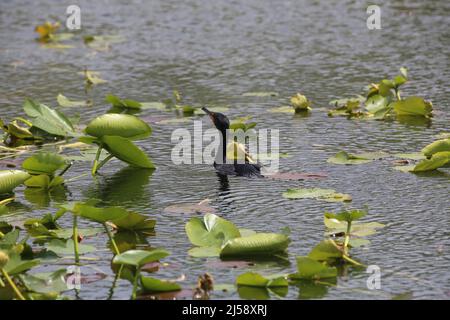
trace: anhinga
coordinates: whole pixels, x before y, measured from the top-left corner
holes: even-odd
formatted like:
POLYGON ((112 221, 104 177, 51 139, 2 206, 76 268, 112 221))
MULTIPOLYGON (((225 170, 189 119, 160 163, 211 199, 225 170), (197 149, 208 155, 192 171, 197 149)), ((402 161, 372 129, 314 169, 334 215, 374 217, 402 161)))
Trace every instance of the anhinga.
POLYGON ((222 150, 222 159, 217 158, 221 156, 219 151, 216 159, 220 161, 214 161, 214 166, 218 174, 226 176, 231 175, 237 176, 254 177, 262 177, 260 170, 260 165, 251 163, 249 163, 246 156, 245 163, 239 163, 235 160, 231 163, 227 163, 227 134, 227 130, 230 126, 229 120, 224 114, 210 111, 204 107, 202 109, 210 118, 215 126, 219 131, 221 135, 220 145, 222 150))

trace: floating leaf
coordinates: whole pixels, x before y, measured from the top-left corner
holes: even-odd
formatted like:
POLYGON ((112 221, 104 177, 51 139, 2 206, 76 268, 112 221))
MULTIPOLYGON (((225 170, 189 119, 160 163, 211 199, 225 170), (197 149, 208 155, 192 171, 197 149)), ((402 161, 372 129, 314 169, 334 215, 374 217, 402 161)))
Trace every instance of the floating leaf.
POLYGON ((157 261, 164 258, 170 254, 169 252, 163 249, 154 249, 150 251, 144 250, 129 250, 120 254, 115 256, 113 260, 113 264, 120 264, 131 265, 136 267, 140 267, 148 263, 157 261))
POLYGON ((217 211, 216 210, 207 204, 203 203, 193 204, 185 203, 181 203, 183 204, 177 204, 169 206, 164 209, 164 212, 178 214, 199 214, 214 213, 217 211))
POLYGON ((286 235, 271 233, 257 233, 257 234, 245 237, 240 237, 229 240, 224 244, 220 253, 220 257, 241 256, 270 256, 275 254, 284 252, 287 248, 289 243, 289 239, 286 235))
POLYGON ((94 119, 89 123, 85 129, 86 133, 92 136, 100 138, 104 136, 119 136, 133 140, 142 139, 151 135, 152 129, 144 121, 132 115, 110 113, 112 114, 105 114, 94 119))
POLYGON ((220 255, 221 248, 218 246, 213 246, 209 247, 207 246, 204 246, 200 247, 195 247, 188 250, 188 254, 193 257, 201 258, 212 257, 219 257, 220 255))
POLYGON ((405 159, 417 160, 421 160, 426 158, 425 157, 422 153, 416 152, 418 153, 397 153, 392 155, 395 157, 405 159))
POLYGON ((15 188, 23 183, 28 179, 30 178, 30 175, 26 172, 19 170, 0 170, 0 194, 4 194, 12 192, 15 188))
POLYGON ((195 217, 189 220, 185 227, 186 232, 189 239, 192 244, 200 247, 204 246, 208 247, 213 246, 220 246, 228 240, 241 236, 237 227, 229 221, 219 217, 217 215, 208 213, 202 219, 195 217))
POLYGON ((325 216, 330 219, 335 219, 339 221, 343 221, 350 222, 357 220, 363 217, 367 214, 367 211, 361 210, 353 210, 349 211, 345 210, 336 214, 327 212, 326 214, 325 212, 325 216))
POLYGON ((45 152, 40 152, 24 160, 22 164, 22 168, 31 174, 42 174, 53 175, 56 170, 64 168, 67 164, 66 160, 60 155, 55 153, 45 152))
POLYGON ((99 74, 101 73, 93 71, 85 70, 84 74, 87 84, 91 85, 95 85, 100 84, 108 82, 107 81, 99 77, 99 74))
POLYGON ((154 109, 163 111, 167 109, 166 105, 164 103, 160 102, 141 102, 141 109, 154 109))
POLYGON ((53 178, 45 174, 40 174, 42 175, 35 175, 30 178, 23 183, 28 187, 35 188, 40 188, 45 189, 47 190, 60 185, 64 183, 64 178, 60 176, 57 176, 53 178))
POLYGON ((434 153, 430 159, 425 159, 420 162, 414 167, 412 171, 414 172, 418 172, 429 171, 437 169, 445 165, 450 162, 450 151, 445 151, 447 152, 440 152, 434 153))
POLYGON ((315 246, 308 255, 308 258, 318 261, 325 261, 337 259, 342 258, 343 254, 343 252, 337 245, 333 240, 324 240, 315 246))
MULTIPOLYGON (((46 245, 47 250, 52 251, 56 254, 61 256, 66 255, 73 255, 74 253, 74 241, 71 239, 65 240, 55 239, 54 239, 49 243, 46 245)), ((81 254, 89 253, 97 251, 95 250, 97 249, 93 246, 79 243, 78 246, 78 253, 81 254)))
POLYGON ((298 269, 297 273, 291 274, 289 276, 290 278, 295 280, 300 279, 313 279, 315 280, 329 278, 333 278, 337 276, 337 271, 336 267, 330 267, 322 263, 312 259, 308 257, 297 257, 297 269, 298 269))
POLYGON ((172 281, 162 280, 157 279, 152 277, 147 277, 141 276, 141 282, 143 291, 148 293, 159 292, 165 292, 178 291, 182 289, 180 285, 172 281))
POLYGON ((328 163, 339 164, 347 165, 356 164, 361 164, 371 162, 372 160, 359 156, 349 154, 344 151, 339 151, 335 156, 331 157, 327 160, 328 163))
POLYGON ((120 229, 130 230, 137 231, 145 231, 154 230, 155 225, 157 221, 149 219, 145 216, 138 213, 129 211, 127 215, 123 217, 116 219, 112 219, 111 221, 114 225, 120 229))
POLYGON ((70 211, 74 212, 74 213, 83 217, 100 223, 104 223, 108 221, 111 221, 123 218, 128 216, 128 211, 122 208, 118 207, 113 207, 101 208, 92 206, 88 204, 82 203, 76 203, 70 211))
POLYGON ((246 92, 248 93, 244 93, 241 95, 248 97, 274 97, 278 96, 278 93, 276 92, 246 92))
POLYGON ((283 193, 283 197, 289 199, 302 199, 313 198, 330 202, 352 201, 351 195, 346 194, 336 193, 336 191, 332 189, 308 188, 298 188, 296 189, 289 189, 283 193))
POLYGON ((288 287, 288 282, 284 276, 280 276, 276 275, 267 277, 265 277, 257 273, 252 272, 248 272, 238 276, 236 279, 236 285, 239 286, 263 287, 265 288, 278 287, 288 287))
POLYGON ((428 145, 424 147, 421 151, 427 158, 429 158, 434 154, 438 152, 441 152, 450 151, 450 138, 446 138, 448 139, 442 139, 435 141, 428 145))
POLYGON ((86 101, 78 100, 79 101, 69 99, 65 96, 61 94, 58 94, 57 99, 58 104, 63 107, 82 107, 87 105, 86 101))
POLYGON ((50 273, 25 274, 21 276, 21 279, 27 288, 34 292, 52 294, 58 294, 69 289, 65 277, 67 272, 66 269, 61 269, 50 273))
POLYGON ((432 104, 424 100, 422 97, 413 96, 405 99, 393 102, 392 106, 398 117, 399 116, 420 116, 427 117, 431 116, 432 110, 432 104))
POLYGON ((34 101, 30 99, 26 99, 23 108, 25 112, 28 116, 32 118, 31 122, 33 126, 40 129, 53 135, 60 136, 73 136, 75 135, 73 126, 69 119, 62 113, 47 106, 34 101))
POLYGON ((14 252, 10 252, 8 253, 9 259, 7 263, 3 268, 9 275, 12 275, 19 274, 28 270, 39 264, 39 260, 35 259, 31 260, 26 260, 22 259, 19 253, 14 252))
POLYGON ((50 40, 50 36, 56 32, 59 28, 61 23, 57 22, 52 23, 48 21, 47 20, 44 24, 36 26, 35 30, 39 35, 39 39, 45 41, 46 41, 50 40))
POLYGON ((109 94, 106 97, 106 101, 111 103, 114 107, 128 108, 135 109, 140 109, 141 107, 141 103, 137 101, 129 99, 123 99, 123 100, 116 96, 109 94))
POLYGON ((293 106, 279 106, 281 107, 277 107, 269 109, 269 112, 274 113, 295 113, 295 110, 291 107, 293 106))
POLYGON ((103 143, 106 150, 117 158, 133 166, 141 168, 154 169, 155 167, 151 160, 147 156, 146 154, 131 141, 127 139, 120 136, 108 136, 104 135, 101 139, 103 143))

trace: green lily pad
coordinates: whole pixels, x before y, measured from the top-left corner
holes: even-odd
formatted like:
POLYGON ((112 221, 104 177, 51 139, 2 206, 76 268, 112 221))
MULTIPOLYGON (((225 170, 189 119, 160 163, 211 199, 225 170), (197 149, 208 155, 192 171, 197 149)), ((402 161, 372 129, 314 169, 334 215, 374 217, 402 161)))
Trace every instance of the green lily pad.
POLYGON ((182 287, 178 284, 172 281, 162 280, 157 279, 152 277, 147 277, 141 276, 141 282, 143 291, 148 293, 159 292, 165 292, 178 291, 182 289, 182 287))
POLYGON ((288 283, 287 279, 283 276, 276 275, 267 277, 261 275, 257 273, 252 272, 248 272, 238 276, 236 279, 236 285, 239 286, 264 287, 262 288, 281 287, 287 287, 288 283))
POLYGON ((450 162, 450 151, 445 151, 447 152, 440 152, 434 153, 430 159, 425 159, 420 162, 414 167, 412 171, 414 172, 418 172, 429 171, 437 169, 444 166, 448 163, 450 162))
POLYGON ((266 233, 258 233, 245 237, 239 237, 229 240, 224 244, 220 253, 220 257, 235 257, 242 256, 246 257, 251 256, 270 256, 279 253, 283 253, 287 248, 290 241, 288 237, 284 234, 266 233))
POLYGON ((26 180, 24 184, 28 187, 33 188, 41 188, 47 190, 60 185, 64 183, 64 178, 60 176, 55 176, 54 178, 50 178, 49 176, 45 174, 40 174, 42 175, 36 175, 31 177, 30 179, 26 180))
MULTIPOLYGON (((55 239, 46 245, 47 250, 54 252, 56 254, 61 256, 66 255, 73 255, 74 253, 74 241, 71 239, 65 240, 55 239)), ((78 253, 81 254, 89 253, 97 251, 95 250, 97 249, 93 246, 79 243, 78 246, 78 253)))
POLYGON ((293 106, 279 106, 281 107, 277 107, 269 109, 269 112, 274 113, 289 113, 294 114, 295 112, 295 110, 291 107, 293 106))
POLYGON ((113 107, 127 108, 136 109, 140 109, 141 107, 141 103, 137 101, 129 99, 121 99, 118 97, 111 94, 108 94, 105 99, 107 102, 111 103, 113 107))
POLYGON ((136 167, 150 169, 156 168, 152 162, 144 152, 131 141, 126 138, 119 136, 106 136, 106 135, 101 138, 101 140, 104 144, 105 149, 111 154, 117 158, 131 165, 136 167))
POLYGON ((58 104, 62 107, 83 107, 87 105, 87 102, 82 100, 71 100, 65 96, 61 94, 58 94, 57 99, 58 104))
POLYGON ((157 220, 149 219, 143 215, 138 213, 129 211, 126 216, 111 220, 111 221, 119 230, 122 229, 136 231, 145 231, 154 230, 155 225, 157 220))
POLYGON ((335 219, 339 221, 346 221, 347 223, 352 221, 357 220, 363 217, 367 214, 367 211, 359 210, 353 210, 349 211, 345 210, 336 214, 327 212, 324 216, 330 219, 335 219))
POLYGON ((76 214, 93 221, 101 223, 104 223, 108 221, 112 221, 118 219, 128 216, 128 211, 122 208, 118 207, 113 207, 101 208, 92 206, 88 204, 82 203, 76 203, 71 211, 76 214))
POLYGON ((157 261, 164 258, 170 254, 169 252, 163 249, 154 249, 150 251, 144 250, 129 250, 115 256, 113 260, 113 264, 120 264, 131 265, 139 268, 140 267, 148 263, 157 261))
POLYGON ((0 194, 3 194, 10 193, 18 186, 22 184, 28 179, 30 178, 30 175, 26 172, 19 170, 0 170, 0 194))
POLYGON ((34 292, 40 293, 53 294, 59 294, 60 292, 67 291, 68 287, 66 282, 65 277, 67 273, 66 269, 60 269, 50 273, 25 274, 21 276, 21 279, 27 288, 34 292))
POLYGON ((297 188, 295 189, 289 189, 282 194, 284 198, 291 199, 316 199, 325 201, 330 202, 345 202, 352 201, 351 195, 339 193, 332 189, 310 188, 297 188))
POLYGON ((35 259, 31 260, 25 260, 21 258, 20 254, 19 254, 15 252, 10 252, 8 253, 9 259, 7 263, 3 268, 8 274, 12 276, 12 275, 19 274, 28 270, 36 266, 40 263, 39 260, 35 259))
POLYGON ((313 279, 315 280, 329 278, 333 278, 337 276, 337 271, 336 267, 331 267, 318 261, 312 259, 308 257, 297 257, 297 269, 298 269, 297 273, 291 274, 290 273, 289 278, 294 280, 303 279, 313 279))
POLYGON ((432 110, 432 104, 424 100, 422 97, 412 96, 405 99, 393 102, 392 107, 398 116, 418 116, 427 117, 431 116, 432 110))
POLYGON ((352 155, 347 153, 344 151, 339 151, 335 156, 331 157, 327 160, 328 163, 339 164, 347 165, 362 164, 367 163, 373 161, 370 159, 368 159, 361 156, 352 155))
POLYGON ((339 259, 343 257, 343 252, 337 245, 333 240, 324 240, 318 244, 312 249, 308 255, 308 258, 318 261, 327 261, 332 260, 339 259))
POLYGON ((446 138, 448 139, 442 139, 435 141, 428 145, 424 147, 421 151, 427 158, 429 158, 434 154, 438 152, 441 152, 450 151, 450 138, 446 138))
POLYGON ((188 250, 188 254, 193 257, 201 258, 212 257, 219 257, 220 255, 221 248, 218 246, 212 246, 210 247, 204 246, 202 247, 195 247, 188 250))
POLYGON ((219 217, 214 214, 208 213, 201 219, 197 217, 191 218, 188 222, 185 227, 186 232, 189 239, 192 244, 198 246, 203 247, 220 246, 229 240, 241 236, 237 227, 229 221, 219 217))
POLYGON ((64 168, 67 164, 65 158, 60 155, 55 153, 45 152, 41 152, 34 155, 24 160, 22 164, 22 168, 31 174, 42 174, 53 175, 56 170, 64 168))
POLYGON ((151 135, 152 131, 151 127, 143 121, 137 117, 132 115, 123 114, 109 113, 110 114, 105 114, 94 119, 86 126, 85 131, 88 134, 94 137, 100 138, 104 136, 118 136, 132 140, 136 140, 145 138, 151 135))
POLYGON ((404 159, 417 160, 421 160, 425 159, 425 156, 421 153, 418 152, 414 153, 397 153, 392 155, 395 157, 404 159))
POLYGON ((154 109, 163 111, 167 109, 167 107, 164 103, 160 102, 141 102, 141 109, 154 109))
POLYGON ((34 101, 30 99, 26 99, 23 108, 26 114, 31 118, 31 122, 33 126, 44 131, 57 136, 74 136, 75 134, 73 126, 69 119, 62 113, 47 106, 43 104, 34 101))

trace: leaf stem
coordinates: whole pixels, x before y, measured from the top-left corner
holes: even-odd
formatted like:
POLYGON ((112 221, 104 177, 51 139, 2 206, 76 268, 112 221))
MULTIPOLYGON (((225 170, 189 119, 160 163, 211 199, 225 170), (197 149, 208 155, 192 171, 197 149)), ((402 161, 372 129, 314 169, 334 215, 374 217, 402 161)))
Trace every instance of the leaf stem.
POLYGON ((93 165, 92 170, 91 172, 93 177, 96 174, 97 170, 98 162, 101 154, 102 148, 103 147, 99 146, 98 150, 97 150, 95 159, 93 165))
POLYGON ((79 255, 78 242, 78 236, 77 219, 77 215, 74 214, 73 217, 73 235, 74 247, 75 263, 78 265, 80 261, 79 255))
POLYGON ((103 223, 103 225, 110 240, 113 248, 116 255, 119 255, 120 253, 120 252, 115 241, 114 240, 111 232, 106 224, 107 223, 103 223))
POLYGON ((355 265, 363 267, 366 266, 360 263, 355 260, 352 259, 348 256, 344 254, 344 255, 341 257, 345 260, 355 265))
POLYGON ((1 267, 1 272, 7 281, 14 291, 17 296, 20 300, 26 300, 17 287, 12 280, 7 272, 2 268, 1 267))
POLYGON ((347 255, 348 253, 348 246, 350 238, 351 226, 352 222, 350 221, 348 222, 347 223, 347 229, 345 234, 344 243, 344 255, 347 255))
POLYGON ((97 167, 97 171, 107 162, 114 157, 114 156, 110 154, 111 155, 109 155, 99 163, 97 167))
POLYGON ((73 163, 71 162, 66 166, 65 167, 58 175, 59 176, 63 176, 63 174, 67 172, 72 165, 73 163))
POLYGON ((132 296, 132 300, 135 300, 136 298, 137 285, 139 274, 140 276, 140 268, 138 267, 136 267, 136 271, 135 276, 133 282, 133 287, 132 296))

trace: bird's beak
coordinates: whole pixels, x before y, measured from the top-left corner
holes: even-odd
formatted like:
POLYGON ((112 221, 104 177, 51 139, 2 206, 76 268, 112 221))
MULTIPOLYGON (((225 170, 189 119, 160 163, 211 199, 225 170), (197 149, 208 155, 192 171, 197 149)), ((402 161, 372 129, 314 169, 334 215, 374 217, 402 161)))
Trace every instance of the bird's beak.
POLYGON ((208 110, 206 107, 202 107, 202 109, 210 118, 213 123, 215 123, 215 120, 214 113, 208 110))

